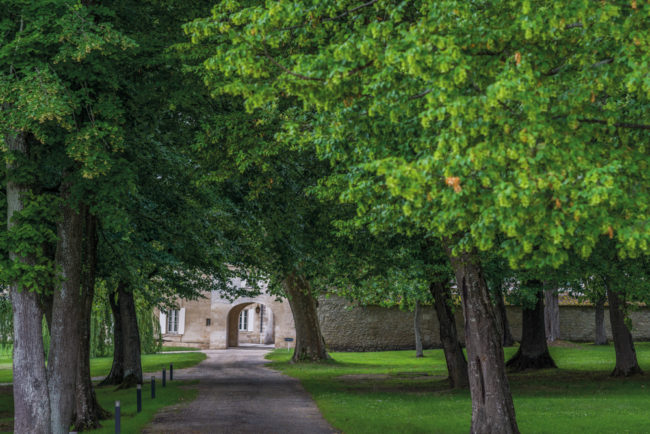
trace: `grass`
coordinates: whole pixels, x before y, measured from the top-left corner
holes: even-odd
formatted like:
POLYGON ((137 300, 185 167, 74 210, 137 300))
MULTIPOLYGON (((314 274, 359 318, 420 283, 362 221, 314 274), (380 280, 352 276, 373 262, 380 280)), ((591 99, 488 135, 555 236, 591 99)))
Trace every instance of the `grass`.
MULTIPOLYGON (((143 410, 139 415, 136 411, 136 389, 120 390, 116 391, 114 386, 96 388, 97 397, 101 405, 107 410, 113 412, 115 400, 121 400, 122 432, 138 432, 148 423, 152 420, 156 411, 163 407, 179 403, 189 402, 196 398, 197 391, 191 387, 197 382, 179 381, 167 381, 167 387, 162 388, 159 374, 163 367, 169 368, 169 363, 173 363, 175 370, 196 365, 206 358, 205 353, 186 353, 142 355, 142 362, 143 373, 157 373, 156 400, 150 400, 150 381, 144 381, 142 394, 143 400, 143 410)), ((0 432, 6 432, 11 430, 13 426, 13 399, 11 386, 0 386, 0 432)), ((91 359, 91 376, 104 376, 109 373, 112 362, 112 357, 91 359)), ((11 369, 11 357, 0 356, 0 382, 12 382, 11 369)), ((114 419, 102 421, 103 428, 89 432, 105 433, 114 433, 114 419)))
MULTIPOLYGON (((156 385, 156 398, 151 400, 150 383, 146 381, 142 389, 142 412, 137 413, 136 398, 136 390, 132 389, 115 391, 113 387, 96 388, 98 399, 103 408, 113 412, 115 401, 119 400, 121 404, 121 431, 127 433, 133 433, 140 432, 145 425, 152 421, 155 413, 163 407, 190 402, 196 398, 198 391, 191 386, 198 381, 169 381, 164 389, 158 381, 156 385)), ((94 433, 115 433, 115 422, 114 418, 103 421, 100 429, 88 431, 94 433)))
MULTIPOLYGON (((442 350, 427 350, 423 359, 415 359, 413 351, 403 351, 364 353, 333 353, 334 362, 293 366, 288 363, 291 354, 284 350, 276 350, 267 357, 272 360, 272 367, 299 379, 315 400, 325 417, 334 427, 347 433, 399 432, 404 433, 465 433, 469 431, 471 419, 471 403, 468 391, 453 391, 448 389, 446 381, 446 367, 442 350)), ((613 345, 603 347, 586 344, 568 344, 551 348, 551 353, 560 368, 509 375, 520 431, 528 433, 586 432, 650 432, 650 420, 647 416, 647 410, 650 406, 650 378, 645 376, 628 379, 609 378, 615 359, 613 345)), ((650 343, 636 343, 637 355, 642 369, 650 372, 650 343)), ((506 357, 513 355, 517 348, 506 348, 506 357)))
MULTIPOLYGON (((169 369, 169 364, 173 362, 175 370, 195 365, 206 358, 205 354, 200 352, 190 353, 180 353, 168 354, 164 353, 145 355, 142 356, 142 364, 143 372, 148 373, 156 373, 162 371, 163 366, 169 369)), ((106 376, 110 371, 112 363, 112 357, 103 357, 91 359, 91 376, 94 377, 106 376)), ((12 366, 11 356, 0 356, 0 383, 8 383, 13 381, 12 366)))
MULTIPOLYGON (((156 385, 156 399, 151 399, 150 382, 145 382, 142 391, 142 412, 137 413, 136 398, 136 389, 116 390, 114 386, 109 386, 96 388, 97 398, 103 408, 114 414, 115 401, 119 400, 121 404, 121 424, 122 432, 129 433, 140 432, 145 425, 152 421, 155 413, 163 407, 190 402, 196 398, 198 391, 192 387, 197 381, 169 381, 164 389, 158 381, 156 385)), ((11 386, 1 386, 0 391, 0 433, 11 432, 13 425, 13 402, 11 392, 11 386)), ((115 420, 112 418, 101 422, 102 427, 88 432, 97 433, 115 433, 115 420)))
POLYGON ((200 351, 200 348, 188 347, 167 346, 162 346, 161 352, 185 351, 200 351))

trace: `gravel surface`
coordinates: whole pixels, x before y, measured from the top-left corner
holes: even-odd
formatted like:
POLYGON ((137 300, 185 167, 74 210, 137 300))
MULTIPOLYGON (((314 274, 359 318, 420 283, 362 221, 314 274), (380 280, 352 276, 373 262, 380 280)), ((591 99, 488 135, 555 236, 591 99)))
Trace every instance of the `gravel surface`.
POLYGON ((336 432, 323 418, 314 402, 297 380, 265 367, 264 355, 270 350, 263 348, 241 348, 204 351, 208 358, 195 367, 174 371, 174 380, 199 380, 198 388, 199 394, 196 400, 190 403, 170 407, 159 412, 143 432, 148 433, 294 433, 315 434, 336 432))

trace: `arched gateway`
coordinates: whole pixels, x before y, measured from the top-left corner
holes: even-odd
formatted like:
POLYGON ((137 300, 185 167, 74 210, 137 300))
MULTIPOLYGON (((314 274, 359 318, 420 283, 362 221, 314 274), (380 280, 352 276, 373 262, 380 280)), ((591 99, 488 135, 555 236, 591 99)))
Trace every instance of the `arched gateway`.
POLYGON ((237 346, 241 343, 273 344, 280 348, 287 348, 286 338, 293 338, 289 344, 292 348, 295 341, 295 328, 292 314, 288 301, 264 292, 256 297, 243 297, 230 301, 222 297, 216 292, 204 293, 204 298, 196 300, 177 300, 178 309, 160 313, 160 323, 164 345, 195 347, 206 349, 223 349, 237 346))

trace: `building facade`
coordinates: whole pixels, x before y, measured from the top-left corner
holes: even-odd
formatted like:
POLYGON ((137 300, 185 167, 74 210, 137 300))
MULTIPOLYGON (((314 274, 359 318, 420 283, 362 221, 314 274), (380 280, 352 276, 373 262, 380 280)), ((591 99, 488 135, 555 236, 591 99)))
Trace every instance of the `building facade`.
MULTIPOLYGON (((293 347, 295 342, 295 328, 289 302, 267 294, 252 298, 241 298, 231 302, 214 294, 207 294, 206 298, 194 301, 180 301, 178 311, 161 315, 161 325, 165 345, 220 349, 246 344, 272 344, 280 348, 293 347), (294 339, 288 343, 285 339, 294 339)), ((377 306, 360 306, 338 297, 319 298, 318 313, 322 333, 329 351, 364 351, 414 349, 413 313, 394 308, 385 308, 377 306)), ((560 305, 560 339, 581 342, 593 341, 595 334, 595 310, 593 306, 560 305)), ((440 348, 438 323, 434 307, 425 305, 422 309, 421 330, 424 348, 440 348)), ((629 313, 632 326, 631 332, 634 340, 650 340, 650 307, 639 307, 629 313)), ((521 336, 522 318, 520 306, 507 306, 507 313, 513 336, 518 341, 521 336)), ((464 341, 464 321, 461 312, 458 308, 455 317, 460 340, 464 341)), ((605 322, 608 338, 612 340, 609 317, 606 313, 605 322)))
MULTIPOLYGON (((268 294, 264 288, 262 293, 255 297, 242 297, 231 301, 221 296, 216 292, 205 292, 202 298, 195 300, 177 300, 177 309, 159 313, 160 325, 164 346, 195 347, 206 349, 223 349, 244 344, 262 344, 280 347, 292 346, 295 341, 295 330, 292 313, 287 300, 268 294)), ((242 281, 234 284, 244 284, 242 281)))

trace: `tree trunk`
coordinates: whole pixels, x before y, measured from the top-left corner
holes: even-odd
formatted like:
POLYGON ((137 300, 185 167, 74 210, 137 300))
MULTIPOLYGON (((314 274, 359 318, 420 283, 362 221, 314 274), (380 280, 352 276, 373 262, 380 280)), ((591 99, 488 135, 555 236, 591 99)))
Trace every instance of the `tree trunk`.
POLYGON ((96 217, 91 215, 87 207, 83 210, 85 222, 83 243, 84 251, 84 265, 82 273, 81 296, 79 321, 80 339, 80 347, 77 370, 76 385, 76 402, 74 422, 74 430, 83 431, 100 427, 99 420, 108 418, 110 414, 102 408, 97 401, 90 373, 90 332, 91 316, 94 294, 95 276, 97 261, 97 244, 96 217))
MULTIPOLYGON (((13 389, 14 405, 14 432, 20 433, 27 432, 50 433, 51 414, 48 391, 42 331, 42 322, 43 314, 37 294, 16 281, 10 284, 10 290, 13 313, 13 373, 20 373, 14 377, 13 389)), ((29 187, 14 180, 14 170, 19 169, 19 163, 7 165, 6 197, 7 203, 7 228, 9 232, 17 224, 13 219, 15 213, 20 213, 24 207, 25 195, 30 191, 29 187)), ((26 158, 29 150, 25 133, 20 132, 14 135, 5 135, 5 142, 9 151, 18 154, 18 158, 26 158)), ((29 266, 34 264, 34 258, 28 255, 22 255, 15 251, 9 251, 10 260, 29 266)))
POLYGON ((423 348, 421 332, 421 308, 419 300, 417 300, 415 305, 414 318, 414 330, 415 340, 416 354, 416 358, 420 358, 424 356, 423 352, 423 348))
POLYGON ((123 348, 124 361, 123 365, 124 371, 124 375, 119 388, 127 388, 142 384, 141 349, 141 345, 137 320, 136 310, 133 292, 127 290, 127 285, 121 282, 118 286, 118 295, 119 301, 123 348))
POLYGON ((439 322, 440 340, 443 348, 449 375, 448 380, 452 388, 463 388, 467 387, 469 383, 467 363, 460 343, 458 337, 454 315, 451 308, 451 296, 449 286, 443 282, 433 281, 429 287, 431 293, 434 299, 434 305, 439 322))
POLYGON ((293 315, 296 332, 296 344, 292 360, 295 363, 309 361, 322 361, 330 358, 326 351, 325 342, 320 330, 319 320, 317 314, 316 301, 311 293, 311 289, 309 283, 304 277, 291 273, 285 278, 284 285, 293 315))
POLYGON ((553 289, 549 290, 545 290, 544 295, 545 299, 544 308, 545 326, 546 338, 548 342, 553 342, 556 340, 560 339, 560 327, 559 304, 559 300, 557 292, 553 289))
POLYGON ((503 346, 510 346, 514 345, 515 341, 512 335, 507 314, 507 312, 504 301, 504 295, 502 291, 502 288, 498 288, 494 294, 495 306, 497 310, 496 315, 497 320, 497 324, 501 333, 503 346))
POLYGON ((601 296, 595 303, 595 338, 594 343, 597 345, 607 345, 608 343, 605 325, 604 312, 604 305, 606 298, 605 296, 601 296))
POLYGON ((544 297, 542 289, 542 283, 539 281, 529 281, 528 286, 537 288, 536 303, 533 309, 524 308, 522 312, 522 337, 520 346, 516 354, 507 362, 506 366, 517 372, 529 369, 557 368, 549 352, 545 334, 544 311, 544 297))
POLYGON ((477 254, 473 252, 462 252, 457 255, 452 255, 452 245, 446 244, 446 249, 456 277, 456 281, 461 294, 465 324, 466 345, 468 357, 468 365, 469 383, 472 402, 472 419, 470 432, 475 433, 500 433, 507 434, 519 432, 515 416, 515 411, 505 369, 501 335, 497 329, 495 315, 487 286, 477 254))
POLYGON ((611 375, 614 376, 630 376, 643 373, 638 364, 634 345, 631 334, 625 323, 625 301, 623 297, 615 291, 607 287, 607 293, 609 305, 610 321, 616 356, 616 365, 611 375))
MULTIPOLYGON (((80 291, 82 260, 82 222, 81 215, 67 203, 62 206, 62 218, 58 225, 57 263, 62 271, 62 281, 53 295, 51 336, 48 363, 48 384, 50 399, 52 433, 68 433, 69 431, 75 406, 75 391, 78 357, 79 359, 79 333, 80 291)), ((64 185, 63 195, 66 202, 70 199, 64 185)))
POLYGON ((109 304, 111 308, 113 319, 113 360, 111 370, 108 376, 102 380, 99 386, 110 385, 116 385, 121 384, 124 377, 124 361, 122 324, 120 310, 120 301, 118 297, 117 289, 112 289, 108 296, 109 304))

